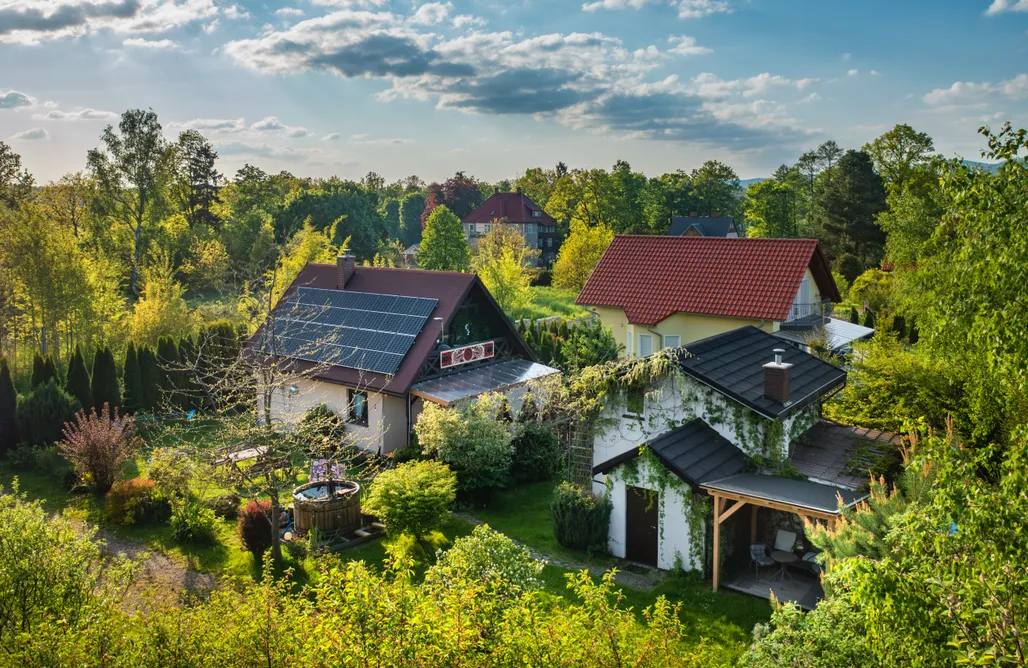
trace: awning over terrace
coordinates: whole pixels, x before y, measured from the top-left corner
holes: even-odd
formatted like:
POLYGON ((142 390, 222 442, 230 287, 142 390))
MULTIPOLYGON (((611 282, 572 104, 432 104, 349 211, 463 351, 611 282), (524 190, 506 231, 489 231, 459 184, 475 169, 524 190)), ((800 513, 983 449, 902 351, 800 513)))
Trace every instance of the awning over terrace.
POLYGON ((757 524, 757 507, 763 507, 793 513, 810 520, 821 520, 833 525, 839 515, 839 506, 850 507, 867 497, 865 493, 813 482, 758 474, 744 473, 703 484, 700 487, 714 497, 713 532, 713 589, 717 590, 720 576, 719 569, 720 525, 745 505, 751 505, 751 543, 756 542, 757 524))
POLYGON ((509 359, 423 381, 412 386, 411 393, 424 399, 444 406, 448 406, 458 401, 491 392, 503 392, 537 379, 560 373, 558 369, 523 359, 509 359))
MULTIPOLYGON (((869 337, 874 334, 874 329, 840 319, 831 317, 826 319, 823 327, 828 343, 829 350, 838 350, 856 341, 869 337)), ((811 334, 811 330, 783 329, 773 335, 779 338, 802 345, 806 345, 807 337, 811 334)))

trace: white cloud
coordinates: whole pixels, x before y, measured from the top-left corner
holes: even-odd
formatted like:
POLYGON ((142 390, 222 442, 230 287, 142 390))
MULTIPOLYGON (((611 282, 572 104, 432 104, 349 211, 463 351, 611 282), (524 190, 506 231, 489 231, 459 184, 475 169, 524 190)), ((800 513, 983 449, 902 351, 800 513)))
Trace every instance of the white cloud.
POLYGON ((35 99, 28 95, 14 90, 0 93, 0 110, 20 108, 33 106, 35 103, 35 99))
POLYGON ((17 133, 11 136, 11 139, 16 140, 38 140, 49 139, 49 135, 46 129, 40 127, 38 128, 34 128, 17 133))
POLYGON ((207 34, 211 34, 216 31, 220 24, 220 20, 216 18, 215 19, 203 25, 203 31, 207 34))
POLYGON ((1020 99, 1028 97, 1028 73, 1022 73, 1011 79, 996 83, 988 82, 954 82, 949 88, 935 89, 925 94, 922 98, 925 103, 935 106, 942 105, 964 105, 981 103, 983 98, 990 96, 997 96, 1012 99, 1020 99))
POLYGON ((34 44, 57 39, 73 38, 101 30, 108 30, 121 34, 142 34, 161 33, 199 21, 215 17, 219 11, 213 0, 5 0, 0 6, 0 42, 34 44))
POLYGON ((341 134, 337 132, 333 132, 326 135, 321 139, 324 141, 337 141, 341 139, 341 134))
POLYGON ((669 53, 684 56, 689 56, 706 55, 714 52, 712 49, 697 44, 695 37, 683 35, 669 37, 668 41, 673 45, 669 50, 669 53))
POLYGON ((849 61, 852 57, 852 53, 846 52, 848 53, 843 53, 841 57, 843 61, 849 61))
POLYGON ((350 136, 350 143, 366 145, 387 145, 410 144, 414 143, 413 140, 405 138, 374 138, 367 134, 355 134, 350 136))
POLYGON ((219 133, 239 133, 246 129, 245 121, 243 118, 231 119, 211 119, 198 118, 187 121, 176 123, 169 123, 168 128, 183 130, 189 129, 219 133))
MULTIPOLYGON (((807 134, 781 104, 758 98, 779 89, 807 90, 814 79, 793 80, 768 73, 726 82, 709 73, 684 82, 673 75, 657 82, 646 79, 649 73, 665 65, 672 49, 692 50, 703 47, 678 36, 666 52, 651 46, 630 51, 620 39, 601 33, 554 33, 525 37, 522 32, 470 30, 452 38, 412 22, 416 8, 406 15, 388 11, 342 9, 280 29, 267 28, 253 38, 228 42, 223 52, 244 67, 266 74, 296 76, 306 72, 324 72, 344 78, 374 79, 387 84, 377 97, 382 101, 414 99, 465 113, 554 119, 571 127, 613 136, 695 142, 723 146, 726 141, 755 150, 794 142, 807 134)), ((251 132, 282 133, 285 126, 274 116, 251 125, 251 132)), ((356 135, 348 140, 355 144, 400 144, 411 140, 356 135)))
POLYGON ((216 148, 220 155, 226 156, 235 155, 244 155, 286 160, 303 160, 321 153, 320 149, 308 148, 278 147, 263 143, 250 143, 235 140, 216 144, 216 148))
MULTIPOLYGON (((690 19, 701 18, 715 14, 724 13, 729 13, 733 11, 727 0, 671 0, 667 3, 676 8, 680 19, 690 19)), ((663 4, 663 0, 595 0, 582 5, 583 10, 591 12, 602 9, 611 10, 638 9, 651 4, 663 4)))
POLYGON ((290 7, 286 7, 275 10, 275 14, 279 16, 303 16, 304 12, 302 9, 290 7))
POLYGON ((859 70, 854 68, 855 69, 849 69, 846 73, 848 77, 855 77, 859 75, 859 70))
POLYGON ((237 4, 234 4, 223 10, 223 15, 230 20, 241 20, 249 18, 250 14, 237 4))
POLYGON ((1023 12, 1028 12, 1028 0, 994 0, 986 11, 986 15, 994 15, 1003 13, 1008 11, 1023 12))
POLYGON ((410 18, 410 22, 416 25, 434 25, 439 24, 447 20, 454 5, 450 2, 443 3, 437 2, 430 2, 420 6, 410 18))
POLYGON ((357 8, 364 9, 378 7, 388 4, 389 0, 311 0, 312 4, 325 6, 329 6, 343 8, 357 8))
POLYGON ((268 116, 263 119, 250 125, 251 130, 263 133, 276 133, 281 136, 289 138, 303 138, 313 136, 311 132, 305 128, 296 126, 288 126, 281 123, 277 116, 268 116))
POLYGON ((868 73, 873 76, 879 76, 880 74, 881 73, 874 69, 873 69, 868 73))
POLYGON ((465 14, 455 16, 452 22, 453 27, 457 29, 471 28, 471 29, 483 27, 487 25, 488 21, 483 18, 465 14))
POLYGON ((816 102, 822 100, 822 96, 818 93, 814 92, 799 100, 799 103, 804 104, 816 102))
POLYGON ((43 115, 38 115, 34 118, 55 121, 111 121, 116 120, 120 117, 117 113, 86 108, 77 111, 67 112, 55 109, 43 115))
POLYGON ((174 41, 168 39, 156 40, 149 40, 141 38, 130 38, 123 41, 123 46, 131 48, 137 48, 148 49, 158 51, 165 51, 174 50, 179 48, 179 44, 174 41))

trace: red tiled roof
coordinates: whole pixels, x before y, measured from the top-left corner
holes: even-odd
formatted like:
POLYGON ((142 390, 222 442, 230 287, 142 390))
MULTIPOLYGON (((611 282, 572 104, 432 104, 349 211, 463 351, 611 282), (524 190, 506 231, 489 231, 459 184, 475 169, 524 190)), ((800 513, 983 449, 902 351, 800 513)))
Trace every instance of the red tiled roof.
POLYGON ((810 268, 823 298, 839 301, 838 291, 817 240, 647 236, 626 235, 616 237, 599 262, 575 302, 582 305, 616 307, 624 310, 630 323, 653 325, 678 312, 781 321, 786 318, 806 269, 810 268))
POLYGON ((556 225, 555 221, 539 206, 527 196, 519 192, 505 192, 493 194, 482 204, 462 219, 464 223, 489 223, 499 219, 503 219, 510 223, 535 223, 545 225, 556 225), (540 211, 541 215, 537 218, 532 215, 532 211, 540 211))

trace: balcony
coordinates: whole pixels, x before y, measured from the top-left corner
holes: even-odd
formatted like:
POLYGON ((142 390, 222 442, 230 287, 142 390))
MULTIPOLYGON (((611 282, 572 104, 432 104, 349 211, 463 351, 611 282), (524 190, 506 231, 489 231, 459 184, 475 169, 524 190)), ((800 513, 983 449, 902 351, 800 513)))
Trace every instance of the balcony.
POLYGON ((833 301, 825 299, 817 302, 805 303, 793 303, 786 318, 780 325, 782 329, 807 329, 822 326, 833 311, 833 301))

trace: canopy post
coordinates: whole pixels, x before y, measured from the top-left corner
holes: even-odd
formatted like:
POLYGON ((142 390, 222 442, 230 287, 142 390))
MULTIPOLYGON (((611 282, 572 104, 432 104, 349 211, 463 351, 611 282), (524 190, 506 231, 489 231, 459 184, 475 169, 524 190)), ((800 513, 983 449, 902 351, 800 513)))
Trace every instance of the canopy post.
POLYGON ((720 551, 720 519, 722 498, 715 494, 714 499, 713 524, 713 574, 712 579, 713 591, 717 592, 719 583, 720 551))

